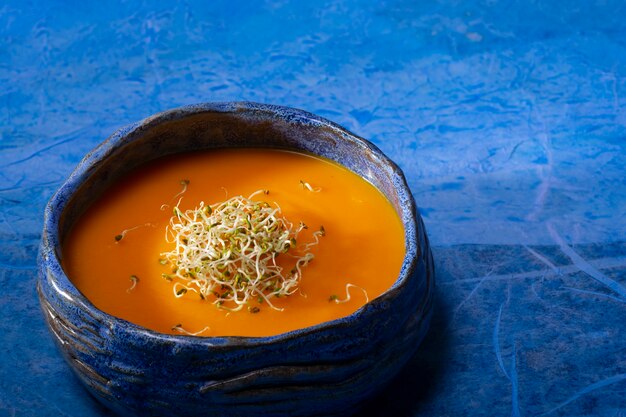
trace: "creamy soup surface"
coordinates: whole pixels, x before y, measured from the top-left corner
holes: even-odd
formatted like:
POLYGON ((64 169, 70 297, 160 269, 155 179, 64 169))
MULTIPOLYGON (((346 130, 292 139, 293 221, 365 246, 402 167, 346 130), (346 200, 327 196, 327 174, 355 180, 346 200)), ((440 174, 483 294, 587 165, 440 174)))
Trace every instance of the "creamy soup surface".
MULTIPOLYGON (((162 333, 196 333, 200 336, 270 336, 347 316, 387 290, 397 279, 405 253, 403 227, 395 211, 383 194, 356 174, 335 163, 309 155, 279 150, 247 149, 243 150, 218 150, 175 155, 154 161, 134 171, 112 187, 90 207, 74 226, 63 244, 63 267, 73 283, 98 308, 112 315, 162 333), (238 312, 216 306, 214 297, 202 298, 193 290, 176 297, 173 288, 175 282, 164 278, 173 268, 171 264, 164 264, 162 254, 173 249, 173 243, 166 241, 166 231, 176 205, 182 211, 193 209, 201 204, 212 205, 236 196, 249 196, 258 190, 268 190, 269 194, 261 193, 252 198, 280 208, 282 217, 297 226, 302 222, 308 227, 299 232, 294 253, 315 240, 313 233, 323 228, 324 236, 318 236, 319 243, 308 248, 314 258, 303 267, 297 290, 290 296, 270 299, 276 309, 255 300, 238 312)), ((280 255, 280 262, 291 263, 290 256, 280 255)))

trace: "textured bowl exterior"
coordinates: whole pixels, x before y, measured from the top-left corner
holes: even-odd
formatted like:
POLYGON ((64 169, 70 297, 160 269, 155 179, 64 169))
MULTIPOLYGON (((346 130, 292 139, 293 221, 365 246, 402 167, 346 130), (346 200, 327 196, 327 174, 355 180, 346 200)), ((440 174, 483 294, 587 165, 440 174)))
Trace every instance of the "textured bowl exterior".
POLYGON ((99 401, 122 416, 327 416, 352 414, 365 399, 381 389, 413 355, 427 331, 432 311, 434 286, 434 266, 426 232, 402 172, 375 146, 329 121, 304 111, 276 106, 240 102, 199 104, 164 112, 119 130, 85 157, 46 207, 39 261, 38 293, 48 327, 65 359, 82 382, 99 401), (141 163, 172 153, 222 147, 268 147, 304 151, 332 159, 361 175, 381 190, 393 204, 405 227, 406 255, 398 279, 389 290, 348 317, 271 337, 196 337, 160 334, 106 314, 91 304, 70 282, 61 267, 61 242, 74 221, 110 184, 141 163))

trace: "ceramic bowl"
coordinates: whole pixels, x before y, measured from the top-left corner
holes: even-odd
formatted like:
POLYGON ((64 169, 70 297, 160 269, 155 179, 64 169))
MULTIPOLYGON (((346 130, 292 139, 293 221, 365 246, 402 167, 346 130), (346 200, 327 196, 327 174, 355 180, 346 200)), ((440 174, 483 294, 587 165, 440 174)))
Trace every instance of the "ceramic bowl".
POLYGON ((384 387, 414 353, 426 333, 431 316, 434 281, 433 261, 425 229, 401 170, 374 145, 327 120, 301 110, 253 103, 209 103, 178 108, 158 114, 119 130, 85 157, 47 205, 39 259, 38 294, 48 327, 58 347, 75 374, 99 401, 119 414, 130 416, 336 416, 353 414, 364 400, 384 387), (106 188, 139 164, 172 153, 224 147, 267 147, 304 151, 331 159, 359 174, 383 192, 393 205, 404 225, 406 253, 397 281, 390 289, 348 317, 270 337, 199 337, 163 334, 143 328, 99 310, 84 297, 68 279, 61 266, 61 244, 71 225, 106 188))

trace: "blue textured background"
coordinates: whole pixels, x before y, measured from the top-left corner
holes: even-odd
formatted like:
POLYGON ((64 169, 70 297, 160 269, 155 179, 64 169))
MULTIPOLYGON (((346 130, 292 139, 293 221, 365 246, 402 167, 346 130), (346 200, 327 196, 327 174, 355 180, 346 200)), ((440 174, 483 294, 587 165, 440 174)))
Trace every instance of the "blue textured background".
POLYGON ((249 100, 298 107, 324 116, 373 141, 404 169, 426 223, 438 268, 438 304, 431 332, 411 363, 383 394, 373 399, 363 416, 626 416, 626 4, 621 1, 431 1, 192 2, 74 2, 8 0, 0 6, 0 416, 106 416, 110 414, 89 397, 66 367, 45 329, 35 294, 35 259, 45 203, 83 155, 119 127, 167 108, 204 101, 249 100))

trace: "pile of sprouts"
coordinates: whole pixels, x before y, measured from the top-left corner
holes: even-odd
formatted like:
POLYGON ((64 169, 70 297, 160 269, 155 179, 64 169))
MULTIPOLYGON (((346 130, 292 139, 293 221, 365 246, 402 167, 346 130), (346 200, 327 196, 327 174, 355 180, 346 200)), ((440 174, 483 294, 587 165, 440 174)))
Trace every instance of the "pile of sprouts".
MULTIPOLYGON (((180 298, 189 293, 195 293, 203 300, 211 301, 220 308, 230 311, 238 311, 246 308, 251 313, 258 313, 264 303, 273 309, 283 311, 272 302, 277 298, 289 296, 297 292, 303 270, 315 257, 310 251, 326 233, 323 225, 312 234, 313 242, 297 245, 297 239, 300 232, 309 227, 301 222, 296 226, 284 217, 277 203, 271 204, 265 201, 256 201, 256 196, 269 194, 269 190, 259 190, 247 197, 237 196, 222 202, 207 206, 203 201, 194 209, 183 211, 178 207, 191 181, 185 179, 180 181, 183 189, 171 199, 179 198, 166 229, 166 241, 173 245, 173 249, 160 255, 161 265, 170 267, 170 273, 161 274, 167 280, 173 282, 172 289, 175 297, 180 298), (282 260, 280 264, 276 261, 280 255, 282 260)), ((349 283, 345 287, 346 295, 343 300, 334 294, 327 298, 329 302, 340 304, 351 301, 350 290, 354 288, 362 291, 367 303, 369 298, 365 289, 349 283)), ((156 227, 151 223, 146 223, 125 230, 114 236, 115 243, 120 243, 128 233, 141 227, 156 227)), ((190 332, 177 323, 171 330, 188 335, 198 335, 210 330, 209 325, 196 332, 190 332)), ((305 191, 316 193, 322 190, 301 180, 300 184, 305 191)), ((131 294, 140 281, 137 275, 130 275, 131 286, 126 291, 131 294)), ((161 211, 170 205, 162 204, 161 211)))
POLYGON ((173 215, 166 230, 166 240, 174 246, 173 250, 161 254, 160 263, 172 266, 171 273, 162 276, 170 281, 174 281, 173 292, 176 297, 181 297, 190 292, 197 293, 202 300, 210 300, 219 307, 237 312, 245 307, 252 313, 260 312, 260 305, 265 303, 274 310, 283 310, 274 304, 275 299, 292 295, 297 291, 303 268, 313 260, 314 256, 309 250, 326 234, 323 227, 313 233, 313 242, 296 247, 299 232, 308 227, 304 223, 294 225, 284 218, 278 205, 253 199, 259 195, 268 194, 268 190, 259 190, 248 197, 237 196, 211 206, 201 202, 198 207, 184 211, 179 209, 179 204, 173 208, 173 215), (279 256, 287 258, 289 262, 276 262, 279 256))

